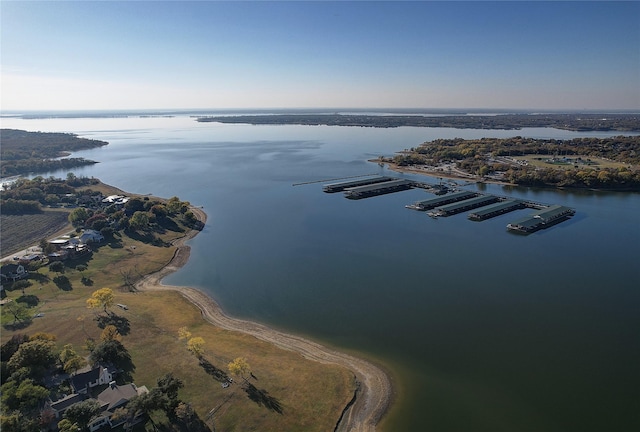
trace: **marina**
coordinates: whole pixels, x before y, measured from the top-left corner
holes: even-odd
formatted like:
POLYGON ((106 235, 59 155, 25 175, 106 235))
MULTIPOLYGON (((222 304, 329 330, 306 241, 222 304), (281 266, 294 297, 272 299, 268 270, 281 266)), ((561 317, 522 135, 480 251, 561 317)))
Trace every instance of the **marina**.
POLYGON ((475 210, 467 216, 470 221, 482 221, 524 208, 528 208, 537 210, 532 215, 519 219, 507 225, 507 229, 512 232, 527 234, 552 226, 567 219, 575 214, 575 210, 559 205, 550 205, 532 201, 463 190, 450 189, 441 185, 432 185, 427 183, 384 176, 377 176, 364 179, 347 181, 328 184, 323 187, 323 192, 332 193, 342 191, 347 199, 360 199, 398 192, 414 188, 423 189, 440 196, 426 200, 421 200, 404 207, 420 211, 427 211, 429 216, 434 218, 451 216, 471 210, 475 210))

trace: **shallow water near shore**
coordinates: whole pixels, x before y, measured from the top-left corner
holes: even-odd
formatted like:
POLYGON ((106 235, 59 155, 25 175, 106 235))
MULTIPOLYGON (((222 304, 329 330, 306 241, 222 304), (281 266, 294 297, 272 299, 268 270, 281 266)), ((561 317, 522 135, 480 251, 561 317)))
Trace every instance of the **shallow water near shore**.
POLYGON ((199 287, 218 301, 228 314, 258 321, 369 355, 386 362, 401 382, 402 394, 384 424, 389 431, 568 431, 637 430, 640 426, 637 410, 640 379, 640 267, 640 193, 575 192, 483 186, 483 191, 573 207, 577 212, 573 219, 527 237, 506 233, 506 224, 528 213, 527 209, 482 222, 469 222, 464 214, 435 220, 403 206, 432 196, 419 189, 357 201, 322 192, 322 182, 292 187, 293 183, 377 173, 417 179, 406 174, 391 173, 366 159, 390 154, 435 138, 458 137, 469 138, 523 136, 539 138, 616 135, 539 129, 504 131, 405 128, 385 129, 311 126, 257 126, 198 123, 186 116, 144 118, 2 119, 2 126, 31 130, 72 132, 110 142, 109 146, 75 154, 101 163, 75 170, 76 175, 93 176, 129 192, 169 197, 174 195, 204 208, 209 217, 207 227, 192 242, 191 260, 183 269, 167 278, 166 283, 199 287))

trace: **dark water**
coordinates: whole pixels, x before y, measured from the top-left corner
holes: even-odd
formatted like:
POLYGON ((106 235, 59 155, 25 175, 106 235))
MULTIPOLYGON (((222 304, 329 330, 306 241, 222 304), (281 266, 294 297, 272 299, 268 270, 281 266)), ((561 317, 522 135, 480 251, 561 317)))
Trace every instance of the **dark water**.
POLYGON ((426 140, 448 137, 521 136, 562 138, 599 135, 540 129, 501 131, 403 128, 393 129, 199 124, 186 117, 164 118, 3 120, 3 126, 46 131, 64 130, 109 141, 108 147, 77 154, 102 163, 75 171, 76 175, 94 176, 127 191, 179 197, 203 206, 210 218, 207 227, 192 243, 192 256, 186 267, 168 278, 167 283, 197 286, 211 294, 231 315, 252 319, 358 352, 382 362, 393 372, 400 394, 386 424, 389 431, 640 431, 640 195, 627 193, 567 192, 485 186, 484 191, 574 207, 578 212, 572 220, 526 237, 506 233, 505 224, 529 212, 525 210, 478 223, 468 221, 464 215, 434 220, 422 213, 404 209, 404 205, 433 196, 418 189, 359 201, 348 201, 339 194, 323 194, 322 183, 292 186, 299 182, 384 172, 366 159, 417 145, 426 140))

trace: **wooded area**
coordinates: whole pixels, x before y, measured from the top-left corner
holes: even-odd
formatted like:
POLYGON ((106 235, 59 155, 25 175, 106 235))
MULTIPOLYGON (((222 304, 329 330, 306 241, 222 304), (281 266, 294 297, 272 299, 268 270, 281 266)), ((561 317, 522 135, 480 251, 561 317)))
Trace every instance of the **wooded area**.
POLYGON ((109 144, 103 141, 81 138, 74 134, 58 133, 31 132, 13 129, 0 129, 0 140, 2 144, 0 150, 0 170, 3 177, 32 173, 39 173, 61 169, 68 169, 97 162, 81 158, 64 158, 71 152, 99 147, 109 144))
POLYGON ((277 125, 291 124, 304 125, 352 126, 367 127, 390 128, 405 126, 486 129, 494 129, 513 130, 528 127, 547 127, 567 130, 582 131, 640 131, 640 116, 635 114, 518 114, 496 115, 467 115, 463 114, 446 116, 402 115, 364 115, 316 114, 280 114, 276 115, 216 116, 198 117, 197 122, 243 123, 258 125, 272 124, 277 125))
POLYGON ((620 190, 640 190, 640 136, 621 136, 606 138, 578 138, 570 140, 546 140, 517 137, 507 139, 484 138, 475 140, 453 139, 438 139, 400 153, 392 158, 382 158, 382 160, 395 163, 399 166, 436 166, 446 163, 455 162, 457 168, 480 177, 491 176, 517 185, 613 189, 620 190), (537 165, 530 163, 522 157, 532 155, 541 162, 537 165), (614 167, 604 167, 604 162, 614 167))

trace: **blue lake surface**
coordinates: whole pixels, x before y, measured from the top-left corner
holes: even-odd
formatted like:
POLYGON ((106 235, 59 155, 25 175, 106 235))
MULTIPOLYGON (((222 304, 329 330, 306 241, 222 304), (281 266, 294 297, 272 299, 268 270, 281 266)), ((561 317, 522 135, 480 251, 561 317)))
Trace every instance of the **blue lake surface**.
MULTIPOLYGON (((437 183, 437 179, 389 172, 368 160, 439 138, 511 137, 558 138, 614 135, 610 133, 580 133, 541 128, 510 131, 415 128, 382 129, 317 126, 259 126, 198 123, 187 115, 170 117, 2 119, 2 126, 29 130, 73 132, 85 137, 107 140, 108 146, 75 154, 101 163, 73 171, 78 176, 93 176, 129 192, 169 197, 174 195, 204 208, 209 217, 206 229, 191 242, 192 254, 188 265, 165 280, 170 284, 196 286, 214 297, 230 315, 255 320, 355 352, 379 362, 391 371, 399 394, 383 426, 390 431, 640 431, 640 193, 576 192, 471 185, 469 189, 573 207, 578 212, 571 220, 525 237, 506 233, 506 224, 532 211, 523 210, 481 222, 469 222, 464 214, 435 220, 403 206, 433 196, 420 189, 355 201, 322 192, 322 182, 293 187, 295 183, 366 174, 385 174, 437 183)), ((66 172, 50 173, 64 178, 66 172)))

